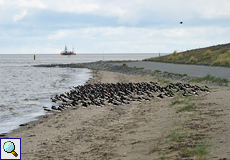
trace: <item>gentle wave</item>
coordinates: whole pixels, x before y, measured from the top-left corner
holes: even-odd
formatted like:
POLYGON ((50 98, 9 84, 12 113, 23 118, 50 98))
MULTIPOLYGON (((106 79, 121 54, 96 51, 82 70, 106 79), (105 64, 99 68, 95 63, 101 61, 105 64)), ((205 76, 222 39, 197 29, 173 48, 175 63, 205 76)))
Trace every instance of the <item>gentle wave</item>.
POLYGON ((59 68, 31 67, 32 65, 43 64, 60 64, 77 63, 90 62, 102 60, 140 60, 154 56, 154 54, 98 54, 84 55, 84 54, 73 56, 62 56, 57 54, 55 55, 50 54, 48 55, 36 55, 36 60, 34 60, 34 55, 26 55, 28 54, 20 55, 0 55, 0 96, 1 100, 0 103, 0 133, 7 133, 19 127, 20 124, 35 120, 38 116, 46 114, 41 106, 51 107, 52 105, 50 98, 56 94, 64 93, 69 90, 70 87, 84 84, 88 79, 92 77, 90 70, 86 69, 68 68, 59 68))

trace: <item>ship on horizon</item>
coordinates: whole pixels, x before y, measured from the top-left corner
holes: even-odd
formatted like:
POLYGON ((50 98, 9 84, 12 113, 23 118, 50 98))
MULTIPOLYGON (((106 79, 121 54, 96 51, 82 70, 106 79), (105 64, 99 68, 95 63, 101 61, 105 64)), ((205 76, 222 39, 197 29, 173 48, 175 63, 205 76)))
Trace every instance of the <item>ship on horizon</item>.
POLYGON ((62 55, 76 55, 76 53, 74 53, 74 46, 72 50, 73 51, 68 51, 66 46, 65 44, 65 48, 63 52, 62 50, 60 53, 62 55))

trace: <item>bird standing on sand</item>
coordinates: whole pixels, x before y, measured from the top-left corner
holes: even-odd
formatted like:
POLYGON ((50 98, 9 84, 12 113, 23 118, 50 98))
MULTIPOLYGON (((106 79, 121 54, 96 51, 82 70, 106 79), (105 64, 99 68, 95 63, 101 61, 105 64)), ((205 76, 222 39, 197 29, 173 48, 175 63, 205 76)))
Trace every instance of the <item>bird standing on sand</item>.
POLYGON ((152 82, 149 83, 145 82, 140 83, 118 83, 114 84, 114 83, 93 84, 88 84, 75 87, 68 92, 64 94, 56 95, 50 100, 56 104, 58 101, 58 105, 54 105, 50 108, 46 107, 43 107, 45 111, 55 111, 59 112, 71 107, 75 108, 75 106, 80 105, 85 108, 91 105, 101 106, 103 105, 110 104, 115 105, 128 104, 132 101, 137 101, 141 102, 147 100, 145 101, 149 101, 155 96, 152 94, 157 94, 156 97, 161 99, 169 97, 170 98, 174 97, 176 93, 180 94, 184 97, 189 95, 193 95, 198 96, 200 92, 204 92, 209 93, 208 86, 205 86, 205 88, 202 88, 196 85, 195 86, 188 84, 177 83, 175 84, 171 83, 164 87, 161 86, 156 83, 152 82))

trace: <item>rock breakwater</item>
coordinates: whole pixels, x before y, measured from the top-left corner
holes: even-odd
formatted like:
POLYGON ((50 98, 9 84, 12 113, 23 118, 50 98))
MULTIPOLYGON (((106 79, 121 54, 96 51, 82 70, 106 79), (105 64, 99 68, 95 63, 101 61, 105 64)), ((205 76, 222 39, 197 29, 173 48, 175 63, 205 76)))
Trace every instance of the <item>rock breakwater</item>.
POLYGON ((161 73, 155 73, 154 70, 141 69, 129 67, 116 65, 109 62, 99 61, 97 62, 85 63, 67 64, 59 64, 41 65, 35 65, 35 67, 61 67, 80 68, 86 68, 94 70, 99 70, 117 72, 126 74, 141 75, 147 75, 155 77, 159 77, 168 78, 175 80, 184 81, 184 82, 188 81, 192 79, 192 77, 175 75, 166 73, 159 72, 161 73))

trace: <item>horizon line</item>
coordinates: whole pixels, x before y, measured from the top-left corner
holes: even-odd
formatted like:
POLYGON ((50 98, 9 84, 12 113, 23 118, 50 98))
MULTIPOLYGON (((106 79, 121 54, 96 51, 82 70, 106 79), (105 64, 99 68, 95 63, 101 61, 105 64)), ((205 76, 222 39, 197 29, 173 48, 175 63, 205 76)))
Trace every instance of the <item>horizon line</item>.
MULTIPOLYGON (((158 53, 163 54, 172 54, 170 53, 157 52, 147 53, 149 52, 143 53, 145 52, 141 53, 133 53, 129 52, 125 53, 125 52, 114 53, 110 52, 112 53, 107 52, 109 53, 76 53, 76 55, 87 54, 102 54, 100 55, 107 54, 160 54, 158 53)), ((18 55, 16 54, 20 55, 18 54, 24 55, 29 54, 27 55, 32 55, 36 54, 34 55, 39 54, 51 54, 60 55, 60 53, 0 53, 0 55, 8 55, 6 54, 11 55, 18 55)))

